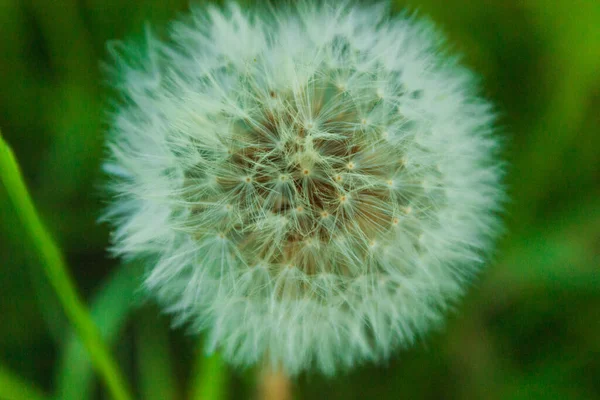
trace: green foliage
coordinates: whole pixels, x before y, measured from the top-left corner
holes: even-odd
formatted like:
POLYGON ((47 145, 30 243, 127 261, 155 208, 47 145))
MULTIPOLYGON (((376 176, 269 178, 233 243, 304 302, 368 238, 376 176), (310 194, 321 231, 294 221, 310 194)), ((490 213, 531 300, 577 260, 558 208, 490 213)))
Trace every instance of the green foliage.
POLYGON ((60 251, 40 219, 24 184, 18 164, 11 150, 0 135, 0 179, 29 237, 24 242, 32 247, 39 257, 39 261, 43 268, 41 272, 45 274, 50 282, 67 316, 85 345, 97 369, 102 376, 115 399, 126 400, 130 398, 118 368, 99 336, 97 328, 81 300, 73 283, 60 251))
POLYGON ((169 327, 164 317, 160 317, 160 310, 156 307, 148 307, 140 312, 136 321, 135 336, 136 342, 137 364, 139 372, 139 383, 141 394, 141 398, 149 400, 175 399, 179 397, 175 379, 173 366, 171 358, 168 333, 169 327))
POLYGON ((48 399, 42 392, 42 391, 30 383, 24 381, 19 377, 15 375, 0 364, 0 399, 13 400, 43 400, 48 399))
MULTIPOLYGON (((507 232, 492 263, 442 331, 424 338, 421 344, 399 353, 385 367, 366 366, 331 381, 315 375, 301 378, 295 398, 361 399, 366 398, 522 399, 537 398, 584 399, 600 398, 600 359, 600 317, 600 202, 600 117, 600 2, 544 1, 403 0, 395 2, 395 11, 405 6, 435 20, 449 36, 450 46, 463 53, 463 61, 481 75, 483 94, 497 104, 501 132, 507 136, 505 156, 509 162, 507 183, 511 198, 506 215, 507 232)), ((106 60, 105 41, 141 35, 145 20, 160 26, 187 8, 188 0, 67 0, 59 2, 24 0, 0 0, 0 126, 18 159, 36 211, 8 147, 0 146, 0 309, 3 313, 0 330, 0 399, 44 399, 44 391, 65 399, 130 398, 124 379, 142 399, 218 398, 247 398, 252 385, 236 373, 230 377, 217 355, 207 359, 196 347, 199 339, 186 335, 185 329, 168 330, 168 320, 149 304, 133 313, 143 273, 132 266, 120 266, 105 253, 108 241, 107 227, 96 222, 103 208, 100 167, 109 94, 98 64, 106 60), (99 367, 98 381, 92 375, 92 365, 99 367), (111 390, 97 385, 102 378, 111 390), (89 312, 82 297, 90 302, 89 312)))
MULTIPOLYGON (((113 272, 92 300, 90 309, 91 317, 98 328, 102 339, 109 344, 113 344, 123 330, 130 313, 135 295, 140 281, 139 277, 140 269, 130 265, 126 265, 113 272)), ((89 399, 93 390, 93 378, 92 363, 83 344, 75 333, 71 332, 64 344, 59 363, 56 383, 57 389, 57 397, 64 400, 82 400, 89 399)))
POLYGON ((226 366, 221 359, 219 354, 215 353, 207 357, 202 351, 198 351, 196 358, 196 363, 193 383, 191 392, 189 396, 190 400, 217 400, 227 398, 227 375, 226 366))

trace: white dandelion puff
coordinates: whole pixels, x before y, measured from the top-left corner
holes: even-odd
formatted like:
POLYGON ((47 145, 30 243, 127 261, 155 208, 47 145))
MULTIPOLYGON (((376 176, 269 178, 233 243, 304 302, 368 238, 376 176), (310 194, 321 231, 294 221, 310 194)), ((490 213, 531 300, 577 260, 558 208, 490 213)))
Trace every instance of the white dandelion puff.
POLYGON ((181 323, 188 322, 194 330, 206 332, 210 349, 220 348, 226 360, 237 365, 249 365, 264 359, 292 375, 312 367, 329 374, 363 361, 386 359, 396 348, 408 345, 440 321, 449 304, 460 296, 469 279, 482 265, 499 228, 498 213, 503 193, 490 104, 476 97, 472 75, 442 51, 442 40, 431 24, 404 15, 389 17, 386 6, 367 8, 348 3, 318 5, 308 3, 267 12, 242 10, 239 6, 193 8, 190 18, 172 24, 167 42, 148 34, 143 49, 117 44, 110 49, 116 60, 114 82, 124 99, 114 110, 107 168, 115 196, 106 218, 114 223, 113 248, 117 255, 144 258, 149 265, 145 285, 181 323))

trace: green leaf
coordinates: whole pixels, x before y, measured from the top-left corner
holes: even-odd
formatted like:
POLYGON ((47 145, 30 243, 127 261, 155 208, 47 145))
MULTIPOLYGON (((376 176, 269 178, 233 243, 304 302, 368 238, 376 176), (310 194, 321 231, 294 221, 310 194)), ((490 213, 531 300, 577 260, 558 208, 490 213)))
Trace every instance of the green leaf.
POLYGON ((61 305, 54 292, 52 285, 47 280, 45 275, 39 273, 39 263, 34 255, 27 254, 27 260, 29 276, 35 295, 36 304, 42 315, 45 324, 51 337, 57 345, 63 345, 65 340, 64 333, 68 326, 68 321, 62 309, 61 305))
POLYGON ((227 368, 217 351, 209 356, 199 349, 196 360, 196 365, 194 374, 192 391, 190 395, 190 400, 221 400, 227 398, 227 368))
MULTIPOLYGON (((91 306, 91 315, 93 320, 98 326, 103 340, 109 345, 115 342, 123 328, 134 304, 135 293, 139 285, 137 277, 141 276, 139 269, 131 265, 125 265, 113 272, 93 299, 91 306)), ((59 363, 57 378, 57 397, 64 400, 85 400, 92 398, 93 380, 92 362, 82 343, 75 334, 71 334, 63 350, 59 363)))
POLYGON ((68 318, 83 341, 97 370, 104 380, 108 389, 116 400, 132 399, 117 365, 103 341, 86 307, 77 291, 64 261, 63 256, 42 222, 24 183, 20 169, 12 152, 0 134, 0 180, 5 188, 29 237, 34 250, 39 257, 42 268, 60 301, 68 318))
POLYGON ((154 307, 148 307, 141 311, 136 321, 136 349, 141 397, 146 400, 152 400, 175 399, 180 398, 177 392, 175 379, 173 375, 173 368, 169 346, 169 339, 168 334, 169 328, 164 319, 160 317, 160 311, 154 307))
POLYGON ((44 400, 48 398, 41 390, 17 376, 0 364, 0 399, 5 400, 44 400))

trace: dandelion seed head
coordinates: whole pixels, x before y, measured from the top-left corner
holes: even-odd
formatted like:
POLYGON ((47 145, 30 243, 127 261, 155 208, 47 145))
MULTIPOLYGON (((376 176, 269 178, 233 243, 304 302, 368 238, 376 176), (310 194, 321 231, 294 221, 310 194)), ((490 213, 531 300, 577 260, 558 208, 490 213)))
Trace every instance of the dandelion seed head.
POLYGON ((168 43, 148 33, 143 50, 117 43, 110 50, 115 56, 115 84, 125 99, 114 113, 108 165, 115 197, 106 217, 114 223, 113 250, 120 255, 148 260, 148 274, 144 284, 177 320, 207 334, 210 349, 221 348, 224 357, 235 365, 250 365, 266 358, 292 375, 312 367, 329 374, 363 361, 385 359, 396 348, 408 345, 441 320, 447 305, 461 295, 466 282, 480 268, 498 227, 501 167, 495 158, 497 142, 492 135, 493 116, 489 104, 475 96, 471 74, 442 52, 440 36, 429 23, 405 16, 389 17, 385 6, 362 8, 351 3, 316 5, 309 3, 268 12, 242 10, 236 3, 223 8, 194 8, 189 19, 173 23, 168 43))

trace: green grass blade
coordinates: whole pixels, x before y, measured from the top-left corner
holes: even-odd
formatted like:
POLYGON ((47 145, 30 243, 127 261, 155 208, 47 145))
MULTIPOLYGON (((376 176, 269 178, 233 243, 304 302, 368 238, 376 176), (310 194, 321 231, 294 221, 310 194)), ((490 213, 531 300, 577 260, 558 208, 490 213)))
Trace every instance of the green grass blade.
POLYGON ((69 326, 68 321, 63 311, 60 303, 56 296, 52 287, 44 275, 39 273, 39 263, 35 255, 31 255, 27 254, 28 274, 35 296, 37 306, 41 313, 46 326, 50 335, 55 343, 59 346, 65 345, 65 337, 64 333, 69 326))
POLYGON ((174 369, 171 360, 168 335, 169 327, 164 318, 160 316, 160 311, 154 307, 146 307, 137 315, 136 324, 136 354, 139 386, 142 398, 146 400, 157 400, 170 399, 174 400, 180 398, 177 392, 175 378, 173 374, 174 369))
MULTIPOLYGON (((99 327, 100 333, 104 341, 109 345, 114 342, 123 328, 134 305, 135 292, 140 284, 136 278, 141 275, 134 266, 126 265, 113 272, 93 299, 91 305, 91 317, 99 327)), ((70 335, 61 356, 57 377, 57 397, 63 400, 85 400, 92 398, 93 380, 93 373, 92 364, 83 344, 76 335, 70 335)))
POLYGON ((44 400, 49 399, 41 390, 17 376, 2 365, 0 365, 0 400, 44 400))
POLYGON ((17 162, 10 148, 0 135, 0 180, 3 184, 31 240, 32 247, 39 256, 44 272, 47 276, 64 309, 67 316, 84 343, 98 372, 104 380, 109 391, 115 400, 127 400, 131 397, 116 363, 110 354, 78 293, 70 276, 61 253, 39 217, 25 185, 17 162))
POLYGON ((194 374, 192 390, 190 396, 190 400, 222 400, 227 398, 227 368, 217 351, 209 356, 199 349, 196 360, 196 364, 194 374))

